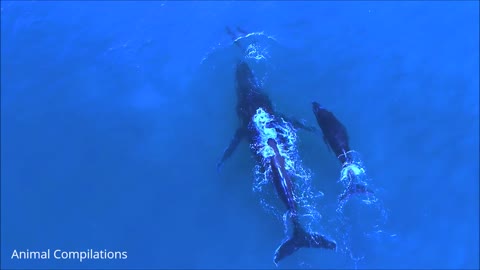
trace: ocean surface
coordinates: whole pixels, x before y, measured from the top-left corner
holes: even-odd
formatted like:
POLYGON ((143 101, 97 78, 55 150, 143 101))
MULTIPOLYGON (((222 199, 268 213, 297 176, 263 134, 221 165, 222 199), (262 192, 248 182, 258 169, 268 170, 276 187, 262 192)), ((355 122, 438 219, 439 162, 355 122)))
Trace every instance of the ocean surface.
POLYGON ((1 1, 1 269, 247 269, 392 269, 479 269, 479 1, 368 2, 326 1, 291 2, 171 1, 132 2, 124 1, 1 1), (297 130, 299 161, 311 174, 311 188, 319 195, 312 206, 320 214, 309 221, 312 229, 337 241, 338 250, 300 249, 275 266, 272 255, 286 236, 280 213, 285 210, 273 193, 255 192, 254 160, 246 142, 241 143, 219 173, 215 166, 240 123, 236 115, 235 66, 239 60, 248 61, 278 111, 317 127, 311 104, 315 100, 333 112, 347 128, 352 148, 359 153, 378 201, 374 202, 355 197, 339 213, 337 197, 344 189, 339 181, 341 166, 326 146, 321 135, 297 130), (75 255, 99 252, 126 252, 128 258, 76 259, 75 255), (14 252, 48 252, 51 258, 17 258, 14 252), (239 37, 239 47, 226 32, 227 27, 239 37), (54 251, 66 252, 68 258, 55 258, 54 251))

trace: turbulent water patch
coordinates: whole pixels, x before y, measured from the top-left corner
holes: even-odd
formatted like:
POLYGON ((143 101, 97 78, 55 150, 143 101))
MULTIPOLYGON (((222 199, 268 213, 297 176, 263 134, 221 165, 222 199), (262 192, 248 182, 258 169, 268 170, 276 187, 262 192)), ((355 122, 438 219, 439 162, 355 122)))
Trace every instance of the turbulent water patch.
POLYGON ((380 241, 386 237, 395 237, 394 233, 389 235, 385 232, 384 227, 388 219, 387 211, 382 202, 377 195, 380 191, 371 184, 371 179, 368 177, 366 168, 359 153, 353 150, 343 154, 347 160, 342 166, 338 182, 342 184, 345 188, 343 192, 339 197, 339 201, 336 209, 337 215, 335 222, 338 246, 340 251, 348 255, 356 264, 366 258, 365 249, 365 245, 378 245, 380 241))
POLYGON ((269 114, 261 108, 259 108, 253 118, 252 124, 259 134, 255 144, 250 145, 262 158, 262 164, 255 167, 255 172, 253 191, 259 194, 260 200, 263 207, 278 218, 287 223, 287 213, 279 207, 277 203, 272 200, 277 197, 273 188, 271 164, 271 158, 275 153, 271 146, 267 143, 269 139, 274 139, 277 143, 278 148, 280 155, 285 159, 285 168, 287 172, 293 179, 294 188, 293 189, 294 200, 298 208, 301 219, 307 229, 311 227, 313 223, 317 223, 321 217, 315 206, 318 199, 324 194, 311 188, 311 172, 304 168, 296 146, 297 140, 296 130, 291 125, 283 119, 269 114))

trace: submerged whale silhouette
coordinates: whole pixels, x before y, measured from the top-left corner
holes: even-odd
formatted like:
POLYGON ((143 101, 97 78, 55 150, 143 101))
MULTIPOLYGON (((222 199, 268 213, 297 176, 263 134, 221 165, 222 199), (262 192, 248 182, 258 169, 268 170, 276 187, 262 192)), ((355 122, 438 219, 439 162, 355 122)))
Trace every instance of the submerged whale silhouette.
POLYGON ((301 226, 297 212, 297 206, 294 196, 294 185, 290 173, 286 170, 285 159, 278 146, 284 141, 289 138, 282 137, 281 132, 276 132, 275 127, 279 126, 286 121, 290 123, 294 127, 312 131, 316 129, 308 126, 299 121, 291 120, 284 116, 275 112, 271 101, 258 84, 252 71, 246 62, 240 61, 236 66, 236 89, 238 101, 236 108, 237 114, 241 122, 218 164, 216 168, 220 169, 224 163, 233 153, 240 142, 245 139, 249 142, 250 148, 258 164, 262 167, 264 171, 271 171, 271 181, 275 188, 277 194, 285 206, 289 214, 290 220, 293 225, 293 234, 280 245, 275 252, 274 257, 274 263, 276 264, 284 258, 290 255, 300 248, 322 248, 336 250, 336 243, 322 235, 305 231, 301 226), (268 118, 264 128, 273 130, 274 135, 267 137, 259 127, 258 120, 262 115, 268 118), (266 158, 261 151, 268 147, 269 154, 266 158))

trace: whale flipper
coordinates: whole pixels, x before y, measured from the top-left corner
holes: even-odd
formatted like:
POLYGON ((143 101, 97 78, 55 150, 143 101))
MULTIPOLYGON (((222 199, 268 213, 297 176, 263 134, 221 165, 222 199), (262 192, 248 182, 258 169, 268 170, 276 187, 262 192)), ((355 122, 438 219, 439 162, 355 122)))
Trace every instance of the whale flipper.
MULTIPOLYGON (((245 49, 239 44, 238 39, 242 36, 237 34, 239 33, 234 33, 234 31, 232 31, 230 27, 226 26, 225 28, 226 32, 230 37, 236 46, 237 45, 240 49, 245 49)), ((242 31, 238 31, 242 34, 244 33, 242 31)), ((240 28, 237 28, 237 32, 239 29, 240 28)))
POLYGON ((231 27, 226 26, 225 29, 226 33, 230 36, 232 40, 236 40, 238 36, 229 28, 231 27))
POLYGON ((217 171, 220 171, 222 167, 224 162, 231 156, 242 139, 246 136, 246 132, 245 129, 240 127, 236 131, 229 145, 225 150, 221 159, 220 160, 217 164, 217 171))
POLYGON ((336 248, 336 243, 328 239, 322 235, 315 233, 308 233, 299 227, 296 227, 293 236, 288 239, 281 244, 277 249, 274 256, 274 263, 278 264, 279 261, 288 256, 292 254, 300 248, 321 248, 335 250, 336 248))
POLYGON ((289 117, 284 114, 278 114, 278 116, 282 118, 286 121, 290 123, 296 129, 302 129, 311 132, 317 132, 318 129, 316 127, 308 125, 303 121, 301 121, 292 117, 289 117))
POLYGON ((237 26, 237 28, 236 26, 237 32, 238 32, 244 35, 247 35, 249 32, 237 26))

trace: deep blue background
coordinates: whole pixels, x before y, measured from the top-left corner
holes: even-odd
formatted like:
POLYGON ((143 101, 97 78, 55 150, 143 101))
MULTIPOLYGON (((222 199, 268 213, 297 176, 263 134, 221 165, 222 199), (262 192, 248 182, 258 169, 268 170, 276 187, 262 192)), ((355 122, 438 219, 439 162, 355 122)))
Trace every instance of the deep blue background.
MULTIPOLYGON (((1 267, 9 268, 273 268, 272 253, 283 238, 283 225, 262 209, 252 189, 252 161, 247 145, 242 143, 219 176, 214 166, 236 129, 233 65, 238 51, 225 32, 225 26, 239 26, 250 31, 264 31, 278 40, 269 46, 268 77, 264 86, 279 110, 315 124, 309 102, 317 100, 335 112, 348 128, 352 146, 361 153, 373 183, 384 191, 380 195, 390 215, 383 229, 389 236, 361 247, 367 257, 357 265, 362 268, 478 268, 479 238, 479 144, 479 3, 471 2, 237 2, 9 2, 1 1, 1 267), (127 250, 129 259, 113 261, 60 261, 10 260, 13 249, 27 250, 57 249, 72 250, 96 249, 127 250)), ((305 165, 314 172, 314 187, 325 192, 324 203, 332 209, 338 190, 338 164, 320 138, 300 132, 299 146, 305 165)), ((279 267, 350 268, 356 265, 346 255, 322 250, 302 250, 284 261, 279 267)), ((335 236, 335 222, 329 222, 334 211, 326 210, 323 218, 325 233, 335 236)))

